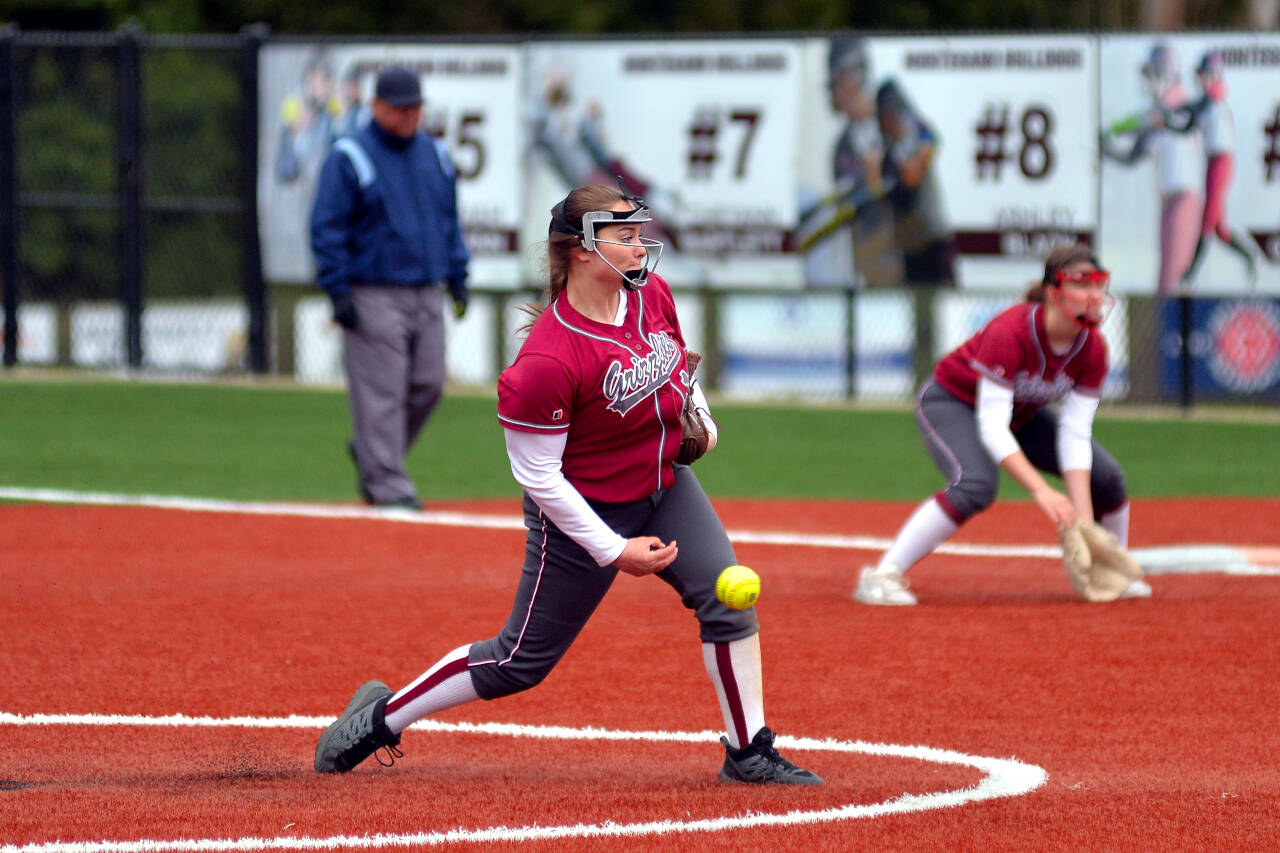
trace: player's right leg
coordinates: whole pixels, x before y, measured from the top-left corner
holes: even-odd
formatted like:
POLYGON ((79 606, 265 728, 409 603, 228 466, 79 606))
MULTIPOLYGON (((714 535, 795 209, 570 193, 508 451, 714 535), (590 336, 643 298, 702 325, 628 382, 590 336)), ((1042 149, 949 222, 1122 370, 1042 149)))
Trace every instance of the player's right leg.
POLYGON ((938 468, 949 481, 948 486, 921 504, 900 529, 877 565, 863 568, 854 592, 854 599, 864 604, 909 606, 916 604, 916 597, 909 591, 905 576, 908 570, 953 535, 967 519, 987 508, 994 501, 998 484, 998 471, 981 442, 973 408, 931 381, 920 392, 917 408, 917 424, 925 445, 938 468))

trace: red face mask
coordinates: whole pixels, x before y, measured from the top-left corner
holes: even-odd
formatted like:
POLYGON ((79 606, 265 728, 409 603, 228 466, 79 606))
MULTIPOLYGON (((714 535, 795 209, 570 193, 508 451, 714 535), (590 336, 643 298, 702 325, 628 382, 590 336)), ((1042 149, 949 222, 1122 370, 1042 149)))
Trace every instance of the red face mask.
POLYGON ((1096 328, 1104 321, 1114 306, 1115 301, 1109 292, 1110 273, 1099 269, 1059 271, 1053 275, 1053 286, 1049 290, 1050 295, 1056 305, 1079 325, 1088 328, 1096 328), (1064 285, 1072 285, 1083 288, 1095 288, 1102 292, 1102 298, 1095 312, 1091 313, 1087 308, 1083 311, 1072 311, 1062 301, 1062 289, 1064 285))
POLYGON ((1077 270, 1073 271, 1059 270, 1054 275, 1054 283, 1060 286, 1067 283, 1088 286, 1098 286, 1105 289, 1109 288, 1110 278, 1110 272, 1098 269, 1091 270, 1077 270))

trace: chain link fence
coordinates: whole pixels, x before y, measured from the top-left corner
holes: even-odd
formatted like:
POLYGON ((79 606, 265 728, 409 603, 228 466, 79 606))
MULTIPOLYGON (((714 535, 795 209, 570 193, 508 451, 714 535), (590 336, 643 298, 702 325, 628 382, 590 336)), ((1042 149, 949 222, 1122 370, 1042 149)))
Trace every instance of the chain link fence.
POLYGON ((13 166, 5 191, 13 235, 5 251, 6 298, 16 304, 16 341, 6 343, 6 363, 71 366, 98 369, 138 369, 182 375, 247 371, 252 305, 244 270, 257 255, 246 236, 256 230, 252 204, 241 192, 256 161, 244 155, 247 39, 234 37, 148 37, 130 29, 111 34, 4 33, 0 69, 7 83, 4 111, 10 132, 3 158, 13 166))
MULTIPOLYGON (((19 33, 7 28, 0 36, 0 201, 6 213, 0 235, 5 304, 4 363, 195 376, 273 372, 314 383, 341 383, 341 333, 330 323, 328 303, 315 288, 286 283, 263 287, 257 234, 258 52, 264 35, 252 30, 238 36, 156 37, 129 30, 106 34, 19 33)), ((705 353, 705 384, 726 396, 742 399, 907 401, 938 359, 1020 296, 976 286, 960 289, 677 290, 682 320, 690 346, 705 353)), ((1241 294, 1213 299, 1120 297, 1104 328, 1113 364, 1104 395, 1112 401, 1190 404, 1201 399, 1273 406, 1280 397, 1280 301, 1241 294)), ((520 346, 521 306, 537 295, 489 288, 480 280, 466 321, 449 321, 449 373, 455 383, 490 385, 520 346)))

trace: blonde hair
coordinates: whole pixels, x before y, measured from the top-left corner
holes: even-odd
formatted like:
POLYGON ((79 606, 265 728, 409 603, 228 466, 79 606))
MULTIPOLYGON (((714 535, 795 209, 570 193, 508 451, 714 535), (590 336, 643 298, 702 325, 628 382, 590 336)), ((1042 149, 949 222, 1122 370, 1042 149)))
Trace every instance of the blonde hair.
POLYGON ((607 210, 625 197, 620 189, 606 185, 594 184, 573 189, 552 211, 552 220, 548 228, 547 249, 548 283, 539 303, 527 303, 520 307, 533 318, 519 330, 526 333, 543 310, 557 299, 567 286, 572 251, 581 248, 581 235, 557 229, 557 224, 582 231, 583 214, 595 210, 607 210))

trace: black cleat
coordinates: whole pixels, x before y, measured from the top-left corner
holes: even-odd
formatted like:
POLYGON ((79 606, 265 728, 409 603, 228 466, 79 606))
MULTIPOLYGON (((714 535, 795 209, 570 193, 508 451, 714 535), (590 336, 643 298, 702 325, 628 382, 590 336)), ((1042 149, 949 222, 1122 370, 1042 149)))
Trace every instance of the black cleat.
POLYGON ((370 681, 360 687, 341 716, 324 731, 317 745, 314 766, 317 773, 346 773, 378 750, 385 748, 390 760, 384 763, 379 756, 379 763, 388 766, 404 754, 398 748, 401 738, 387 727, 384 720, 385 707, 393 692, 382 682, 370 681))
POLYGON ((726 759, 717 779, 722 782, 739 782, 753 784, 823 785, 824 781, 820 776, 798 767, 780 756, 773 745, 775 737, 774 733, 766 727, 762 727, 749 745, 734 750, 724 736, 720 740, 726 751, 726 759))

